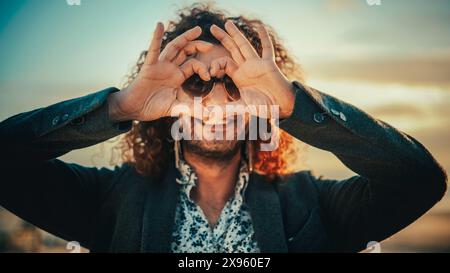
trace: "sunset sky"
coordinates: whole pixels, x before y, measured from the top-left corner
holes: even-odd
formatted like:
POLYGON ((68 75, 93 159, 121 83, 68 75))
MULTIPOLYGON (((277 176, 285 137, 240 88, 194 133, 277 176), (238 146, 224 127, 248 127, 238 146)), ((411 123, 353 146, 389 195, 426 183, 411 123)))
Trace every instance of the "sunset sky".
MULTIPOLYGON (((217 6, 234 12, 230 15, 242 14, 260 18, 274 28, 303 67, 309 85, 349 102, 409 133, 425 143, 445 167, 450 172, 450 111, 448 105, 450 101, 450 1, 383 0, 380 5, 368 5, 366 1, 359 0, 297 1, 226 0, 216 2, 217 6)), ((119 86, 140 52, 147 47, 156 21, 166 22, 174 18, 175 10, 194 2, 190 1, 100 0, 81 0, 81 6, 69 6, 65 0, 16 0, 12 1, 1 1, 0 34, 0 118, 4 119, 12 114, 82 95, 110 86, 119 86)), ((345 177, 350 173, 329 154, 311 149, 304 167, 316 169, 318 173, 336 177, 345 177)), ((65 159, 86 164, 92 164, 92 148, 68 154, 65 159)), ((102 165, 107 161, 93 162, 102 165)))
MULTIPOLYGON (((414 136, 428 148, 449 173, 450 166, 450 0, 381 0, 381 5, 369 5, 363 0, 224 0, 215 2, 218 7, 231 11, 230 15, 243 15, 259 18, 274 28, 303 68, 308 85, 346 101, 414 136)), ((175 18, 175 12, 194 1, 108 0, 81 0, 81 6, 69 6, 65 0, 2 0, 0 6, 0 120, 4 119, 14 114, 93 92, 111 86, 119 87, 141 51, 147 48, 155 25, 159 21, 166 23, 175 18)), ((353 174, 329 153, 311 148, 304 158, 303 168, 313 169, 316 174, 331 178, 343 178, 353 174)), ((110 144, 103 144, 64 155, 63 160, 84 164, 100 166, 108 163, 110 144)))

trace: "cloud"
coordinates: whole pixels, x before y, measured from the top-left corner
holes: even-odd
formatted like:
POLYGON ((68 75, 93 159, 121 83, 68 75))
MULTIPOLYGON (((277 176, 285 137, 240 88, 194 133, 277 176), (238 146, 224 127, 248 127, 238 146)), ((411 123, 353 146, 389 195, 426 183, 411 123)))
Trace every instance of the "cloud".
POLYGON ((349 10, 353 10, 357 9, 361 7, 361 2, 356 0, 329 0, 325 2, 325 7, 327 10, 334 11, 339 11, 344 10, 348 11, 349 10))
POLYGON ((447 151, 450 151, 450 131, 448 126, 441 126, 443 127, 428 129, 422 129, 411 133, 411 135, 422 143, 433 155, 436 159, 443 167, 450 176, 450 153, 447 151))
POLYGON ((407 117, 412 119, 421 116, 423 113, 423 109, 410 104, 392 103, 393 104, 378 105, 380 106, 372 107, 367 109, 368 112, 375 117, 379 118, 390 117, 407 117))
POLYGON ((351 59, 330 59, 304 65, 307 73, 322 78, 330 80, 345 80, 360 81, 383 84, 387 83, 392 84, 431 86, 441 87, 450 90, 450 54, 439 54, 441 55, 423 56, 391 56, 351 59))

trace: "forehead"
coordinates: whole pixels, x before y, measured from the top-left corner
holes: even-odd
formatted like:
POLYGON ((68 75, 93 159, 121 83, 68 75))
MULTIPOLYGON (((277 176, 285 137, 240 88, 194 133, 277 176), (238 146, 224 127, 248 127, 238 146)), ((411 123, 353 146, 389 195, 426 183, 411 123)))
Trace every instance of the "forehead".
POLYGON ((231 56, 231 54, 221 45, 214 44, 212 48, 212 49, 207 52, 198 52, 195 57, 197 59, 201 61, 202 62, 210 64, 209 63, 214 59, 226 56, 231 56))

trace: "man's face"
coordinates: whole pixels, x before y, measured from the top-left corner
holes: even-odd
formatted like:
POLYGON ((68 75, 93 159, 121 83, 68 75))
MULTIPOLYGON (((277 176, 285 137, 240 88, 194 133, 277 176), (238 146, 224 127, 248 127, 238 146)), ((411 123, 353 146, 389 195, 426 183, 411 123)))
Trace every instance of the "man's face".
MULTIPOLYGON (((203 132, 203 136, 210 131, 212 134, 222 133, 224 140, 208 140, 201 136, 199 140, 185 140, 187 150, 205 157, 220 159, 226 159, 236 154, 239 150, 243 141, 237 140, 237 135, 244 132, 238 128, 245 128, 248 122, 247 118, 241 117, 244 125, 238 127, 236 122, 237 118, 234 114, 226 116, 224 112, 223 115, 204 115, 202 120, 198 119, 192 119, 192 133, 199 132, 203 132), (234 135, 232 140, 226 139, 226 133, 230 126, 234 126, 234 135), (211 130, 203 130, 207 128, 211 128, 211 130)), ((228 95, 223 82, 217 82, 210 93, 201 100, 204 108, 215 106, 224 106, 231 103, 231 99, 228 95)), ((209 69, 212 61, 223 56, 231 56, 229 52, 221 45, 215 45, 212 49, 206 53, 198 53, 190 58, 196 59, 203 63, 209 69)), ((178 98, 185 101, 194 99, 181 91, 178 98)), ((223 77, 223 71, 219 74, 219 78, 223 77)), ((209 139, 214 137, 210 135, 209 139)))

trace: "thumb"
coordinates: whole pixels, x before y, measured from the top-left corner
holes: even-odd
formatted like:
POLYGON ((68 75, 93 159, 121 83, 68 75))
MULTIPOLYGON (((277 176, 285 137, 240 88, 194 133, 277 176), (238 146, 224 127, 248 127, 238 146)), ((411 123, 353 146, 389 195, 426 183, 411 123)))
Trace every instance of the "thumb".
POLYGON ((179 101, 180 100, 175 100, 172 104, 168 111, 167 116, 173 117, 192 116, 193 116, 194 112, 193 109, 193 105, 188 103, 179 101))
POLYGON ((233 76, 238 67, 237 63, 231 58, 227 56, 225 56, 213 60, 211 63, 210 68, 210 73, 212 77, 219 77, 224 75, 222 74, 226 74, 233 78, 233 76))

